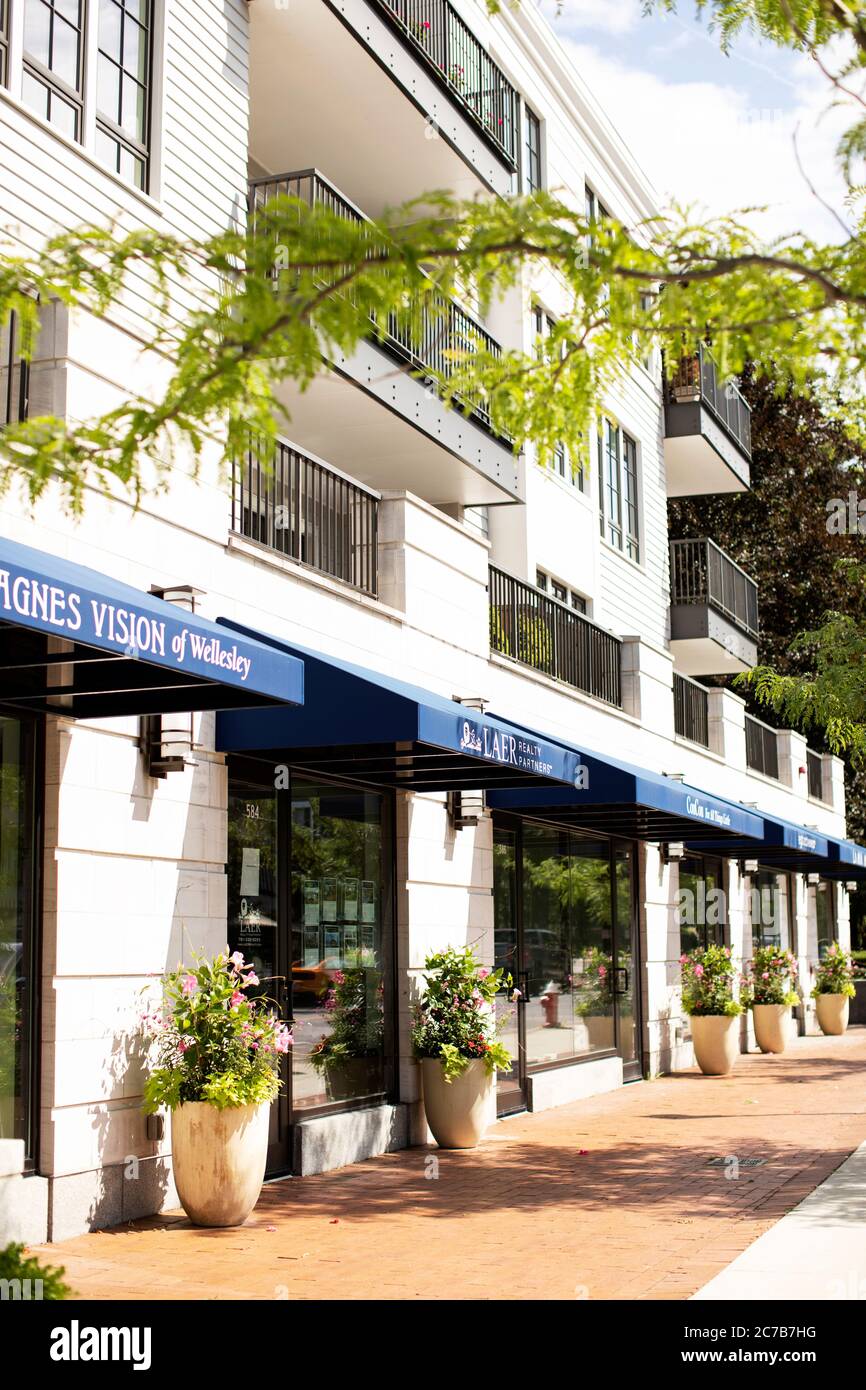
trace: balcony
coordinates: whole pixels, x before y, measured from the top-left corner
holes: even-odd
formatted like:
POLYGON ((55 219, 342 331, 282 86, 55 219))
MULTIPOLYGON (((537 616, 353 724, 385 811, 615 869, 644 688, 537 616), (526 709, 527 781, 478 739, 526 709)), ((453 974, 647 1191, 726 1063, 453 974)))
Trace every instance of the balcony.
POLYGON ((705 747, 709 747, 709 727, 708 692, 706 688, 684 676, 674 673, 673 686, 675 732, 678 736, 705 747))
MULTIPOLYGON (((493 434, 486 404, 480 399, 464 402, 465 410, 447 407, 430 385, 437 377, 446 377, 451 369, 449 352, 470 350, 479 341, 492 353, 500 352, 497 342, 460 305, 441 296, 416 333, 394 318, 383 324, 349 356, 331 359, 332 372, 322 373, 302 392, 292 380, 284 382, 277 393, 292 422, 292 432, 299 445, 378 491, 411 491, 434 504, 485 505, 519 500, 517 461, 509 441, 493 434)), ((261 211, 273 197, 288 196, 326 206, 347 219, 364 222, 364 214, 316 170, 309 169, 251 181, 248 197, 253 230, 261 211)))
POLYGON ((665 461, 668 496, 675 497, 747 491, 750 484, 751 439, 751 410, 734 382, 721 383, 716 365, 709 350, 702 345, 697 355, 682 360, 672 380, 665 387, 665 461))
POLYGON ((614 635, 598 627, 576 611, 504 571, 491 565, 489 573, 490 637, 491 650, 614 706, 622 707, 621 670, 621 642, 614 635))
POLYGON ((777 731, 750 715, 745 715, 746 761, 748 768, 775 780, 779 779, 777 731))
MULTIPOLYGON (((261 169, 282 169, 312 163, 328 170, 372 216, 435 188, 448 188, 460 196, 510 193, 519 147, 519 104, 517 92, 484 46, 448 0, 293 0, 288 4, 260 3, 249 6, 250 28, 251 154, 261 169)), ((478 25, 489 26, 487 18, 479 12, 478 25)))
POLYGON ((376 598, 378 591, 378 496, 326 465, 303 454, 281 439, 269 468, 264 466, 258 452, 252 447, 243 460, 234 462, 232 472, 232 531, 265 547, 376 598))
POLYGON ((758 611, 757 587, 754 581, 713 542, 707 539, 674 540, 670 545, 671 593, 670 622, 671 647, 678 671, 689 676, 724 675, 752 669, 757 661, 758 611))

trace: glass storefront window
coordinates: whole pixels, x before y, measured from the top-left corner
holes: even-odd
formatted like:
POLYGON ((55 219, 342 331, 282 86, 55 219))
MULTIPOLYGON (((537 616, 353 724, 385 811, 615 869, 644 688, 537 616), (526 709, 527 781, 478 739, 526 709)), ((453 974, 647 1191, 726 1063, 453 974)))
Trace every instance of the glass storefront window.
POLYGON ((749 877, 749 908, 752 936, 752 950, 761 947, 774 947, 780 950, 789 949, 790 942, 788 880, 786 874, 778 874, 768 870, 762 870, 749 877))
POLYGON ((293 780, 291 794, 291 872, 292 968, 295 1028, 292 1058, 292 1103, 296 1110, 379 1094, 385 1091, 385 988, 388 941, 384 923, 386 898, 383 870, 383 798, 378 794, 293 780))
POLYGON ((718 863, 700 856, 687 856, 679 862, 679 887, 678 910, 680 930, 680 949, 683 954, 713 944, 724 945, 726 915, 718 863))
POLYGON ((523 912, 524 946, 528 977, 528 995, 526 1009, 526 1053, 528 1066, 549 1063, 572 1056, 614 1048, 614 1023, 610 850, 607 842, 599 843, 551 828, 526 824, 523 830, 523 912))
POLYGON ((821 961, 827 953, 828 948, 836 939, 835 899, 834 886, 830 881, 824 880, 814 888, 816 911, 816 922, 818 957, 821 961))
POLYGON ((36 872, 35 781, 35 726, 31 721, 0 715, 0 1139, 24 1139, 29 1153, 33 1148, 31 1074, 34 1059, 33 1020, 35 997, 35 876, 36 872))

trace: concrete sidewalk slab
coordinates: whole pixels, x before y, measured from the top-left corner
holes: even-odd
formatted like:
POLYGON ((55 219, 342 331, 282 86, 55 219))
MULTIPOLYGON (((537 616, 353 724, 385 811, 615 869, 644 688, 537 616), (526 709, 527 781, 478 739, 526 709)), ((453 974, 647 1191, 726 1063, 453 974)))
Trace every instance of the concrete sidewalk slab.
POLYGON ((692 1297, 697 1300, 866 1300, 866 1142, 811 1194, 754 1242, 725 1269, 692 1297))

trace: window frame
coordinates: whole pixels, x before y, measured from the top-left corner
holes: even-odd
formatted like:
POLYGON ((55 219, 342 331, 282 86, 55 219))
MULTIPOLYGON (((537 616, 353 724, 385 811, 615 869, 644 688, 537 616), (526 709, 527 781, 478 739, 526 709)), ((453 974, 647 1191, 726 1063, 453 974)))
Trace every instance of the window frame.
MULTIPOLYGON (((96 13, 95 58, 96 71, 93 83, 94 138, 97 142, 100 132, 119 146, 121 151, 125 149, 135 160, 140 160, 143 166, 143 185, 131 184, 143 192, 149 191, 151 176, 153 99, 154 95, 155 12, 155 0, 145 0, 145 21, 139 26, 145 30, 146 40, 145 79, 133 78, 139 88, 143 89, 145 100, 144 126, 145 140, 141 143, 100 109, 98 101, 98 73, 100 57, 104 57, 121 71, 121 85, 127 69, 99 45, 99 8, 96 13)), ((125 0, 111 0, 121 14, 120 39, 122 58, 127 10, 125 0)), ((117 169, 110 171, 125 182, 131 182, 117 169)), ((106 163, 98 156, 96 143, 93 151, 100 164, 106 163)))
POLYGON ((0 0, 0 88, 8 89, 9 83, 9 22, 10 0, 0 0))
MULTIPOLYGON (((5 56, 5 83, 0 78, 0 91, 6 91, 20 108, 60 139, 80 151, 104 173, 138 196, 157 202, 162 153, 157 138, 163 99, 163 54, 165 43, 165 4, 157 0, 147 0, 145 29, 147 49, 143 80, 128 72, 145 96, 144 143, 118 125, 112 117, 98 107, 98 74, 100 51, 118 67, 118 61, 99 45, 99 0, 81 0, 81 20, 78 62, 80 91, 76 91, 24 49, 24 0, 0 0, 6 20, 6 34, 0 33, 0 66, 5 56), (75 107, 75 134, 51 119, 51 95, 75 107), (47 89, 45 111, 24 96, 27 75, 47 89), (123 151, 135 162, 131 178, 123 169, 123 151), (112 141, 113 159, 102 147, 102 140, 112 141), (140 181, 137 172, 142 165, 140 181)), ((121 15, 120 52, 122 56, 124 3, 117 5, 121 15)), ((56 0, 44 7, 52 15, 56 0)), ((131 21, 135 20, 134 10, 130 10, 131 21)))
MULTIPOLYGON (((23 95, 23 79, 28 76, 45 87, 49 95, 74 108, 76 125, 75 134, 71 136, 51 118, 49 104, 49 114, 43 117, 39 111, 34 112, 72 142, 83 145, 86 125, 87 47, 91 17, 91 0, 79 0, 79 25, 74 26, 60 13, 60 23, 76 29, 78 37, 77 85, 74 89, 61 77, 27 50, 24 42, 27 0, 23 0, 21 13, 22 29, 21 70, 21 100, 28 110, 35 110, 23 95)), ((50 13, 50 46, 53 50, 55 17, 58 13, 56 0, 30 0, 41 5, 50 13)))
MULTIPOLYGON (((554 447, 551 472, 581 494, 585 492, 586 472, 582 458, 575 466, 563 442, 559 440, 554 447)), ((539 303, 534 302, 531 310, 535 339, 541 340, 540 357, 545 358, 544 341, 550 336, 557 323, 555 316, 551 314, 539 303)))
POLYGON ((599 516, 601 537, 610 546, 638 565, 642 564, 641 528, 640 452, 638 441, 609 413, 599 415, 597 430, 597 449, 599 484, 599 516))
POLYGON ((547 597, 552 598, 582 616, 589 617, 589 600, 583 595, 564 582, 556 579, 538 566, 536 572, 536 588, 547 597), (562 590, 561 594, 557 593, 557 589, 562 590))
POLYGON ((542 126, 541 119, 530 105, 524 100, 522 104, 523 108, 522 150, 523 154, 522 183, 522 191, 531 196, 543 189, 544 185, 542 126), (531 136, 536 140, 534 149, 531 136))
POLYGON ((3 399, 0 403, 4 418, 0 419, 0 428, 26 421, 29 416, 30 390, 30 361, 21 355, 20 350, 16 352, 18 337, 18 314, 13 310, 10 315, 7 331, 8 337, 4 359, 0 364, 0 371, 5 370, 8 374, 3 399), (14 374, 17 367, 19 375, 17 393, 14 388, 14 374), (13 412, 14 399, 17 394, 17 413, 13 412))

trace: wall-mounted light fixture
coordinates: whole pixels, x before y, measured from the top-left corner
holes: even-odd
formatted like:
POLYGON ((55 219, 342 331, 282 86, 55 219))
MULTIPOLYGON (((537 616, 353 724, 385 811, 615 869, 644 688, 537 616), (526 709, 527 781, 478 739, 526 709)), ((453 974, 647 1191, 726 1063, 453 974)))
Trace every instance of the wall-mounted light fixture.
POLYGON ((476 826, 482 818, 484 813, 484 793, 480 790, 472 791, 460 790, 447 792, 447 806, 448 814, 455 828, 460 829, 476 826))
POLYGON ((686 857, 686 850, 684 842, 667 842, 662 844, 661 849, 661 855, 663 863, 670 863, 679 862, 686 857))

